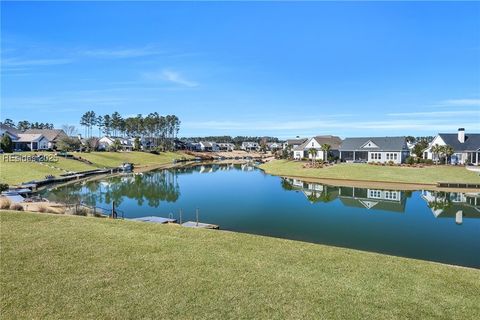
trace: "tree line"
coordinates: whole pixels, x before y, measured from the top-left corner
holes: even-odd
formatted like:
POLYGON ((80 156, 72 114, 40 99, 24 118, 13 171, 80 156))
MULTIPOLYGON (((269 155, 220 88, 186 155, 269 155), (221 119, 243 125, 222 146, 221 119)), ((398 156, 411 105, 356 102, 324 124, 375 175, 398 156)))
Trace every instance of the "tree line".
POLYGON ((31 122, 24 120, 17 123, 16 123, 11 119, 5 119, 5 121, 1 122, 0 123, 7 126, 18 129, 19 130, 24 131, 28 129, 53 129, 54 127, 55 126, 51 123, 47 123, 31 122))
POLYGON ((110 115, 98 115, 93 111, 89 111, 81 116, 80 125, 84 127, 85 137, 92 137, 94 128, 98 128, 99 136, 103 134, 109 136, 113 136, 132 137, 136 136, 141 137, 164 138, 176 138, 179 131, 181 122, 177 116, 173 115, 160 116, 157 112, 151 113, 144 117, 140 114, 134 117, 123 118, 119 112, 115 112, 110 115))

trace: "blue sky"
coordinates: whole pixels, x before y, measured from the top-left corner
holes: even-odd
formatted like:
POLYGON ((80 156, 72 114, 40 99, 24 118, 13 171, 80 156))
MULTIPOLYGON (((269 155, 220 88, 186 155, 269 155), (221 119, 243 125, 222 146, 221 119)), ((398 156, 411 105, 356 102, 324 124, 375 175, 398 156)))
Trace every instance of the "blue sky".
POLYGON ((197 3, 126 2, 78 3, 67 2, 45 3, 1 2, 1 118, 77 125, 81 114, 91 109, 102 114, 118 111, 125 116, 154 112, 177 115, 182 121, 181 136, 226 134, 233 135, 271 135, 283 138, 299 135, 334 134, 342 136, 383 135, 429 135, 464 127, 471 132, 480 130, 480 3, 411 2, 403 3, 354 3, 350 2, 296 3, 279 2, 197 3))

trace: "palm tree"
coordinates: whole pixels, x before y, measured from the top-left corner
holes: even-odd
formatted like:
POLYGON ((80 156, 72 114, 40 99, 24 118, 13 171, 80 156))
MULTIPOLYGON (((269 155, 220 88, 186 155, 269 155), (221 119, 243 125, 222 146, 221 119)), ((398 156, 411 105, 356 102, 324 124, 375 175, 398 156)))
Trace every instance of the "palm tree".
POLYGON ((322 152, 323 150, 324 155, 323 160, 326 161, 327 161, 329 150, 330 152, 331 146, 328 144, 322 144, 321 147, 322 152))
POLYGON ((315 162, 316 157, 317 153, 317 150, 314 148, 312 148, 308 150, 308 154, 310 155, 312 160, 312 164, 316 163, 315 162))
POLYGON ((444 147, 443 145, 443 153, 445 156, 445 164, 447 164, 447 162, 448 158, 452 156, 454 152, 454 148, 453 147, 449 145, 445 145, 444 147))
POLYGON ((431 151, 433 155, 433 159, 437 164, 439 155, 440 154, 442 150, 441 151, 442 147, 440 145, 436 144, 431 147, 431 151))

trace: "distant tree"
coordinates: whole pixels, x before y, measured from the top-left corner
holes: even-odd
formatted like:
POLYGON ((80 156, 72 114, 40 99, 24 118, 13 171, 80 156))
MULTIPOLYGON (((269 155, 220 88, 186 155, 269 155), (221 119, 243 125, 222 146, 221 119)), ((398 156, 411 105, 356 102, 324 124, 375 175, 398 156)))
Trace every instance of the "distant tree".
POLYGON ((62 129, 66 134, 68 136, 73 136, 77 134, 77 131, 75 126, 74 125, 70 125, 66 124, 67 125, 62 125, 62 129))
POLYGON ((81 145, 81 143, 79 139, 74 137, 70 137, 66 136, 68 137, 63 137, 56 143, 57 150, 68 152, 66 151, 72 151, 80 149, 81 145))
POLYGON ((112 145, 111 146, 110 150, 113 151, 118 151, 121 147, 121 143, 119 139, 115 139, 112 145))
POLYGON ((6 153, 11 153, 13 150, 13 144, 12 140, 8 134, 4 134, 0 141, 0 148, 6 153))
POLYGON ((407 136, 406 139, 409 143, 414 143, 416 142, 416 138, 412 136, 407 136))
POLYGON ((139 151, 141 147, 140 144, 140 139, 139 137, 135 137, 134 141, 134 145, 133 148, 135 151, 139 151))
POLYGON ((17 124, 17 129, 21 131, 24 131, 30 128, 30 122, 25 120, 21 121, 20 120, 17 124))
POLYGON ((423 154, 423 151, 428 148, 428 142, 424 139, 422 139, 417 142, 413 148, 413 152, 418 158, 422 158, 423 154))
POLYGON ((7 118, 7 119, 4 120, 3 124, 7 126, 14 127, 15 127, 15 124, 13 120, 7 118))
POLYGON ((110 134, 111 126, 111 118, 109 114, 103 116, 103 133, 107 136, 111 135, 110 134))

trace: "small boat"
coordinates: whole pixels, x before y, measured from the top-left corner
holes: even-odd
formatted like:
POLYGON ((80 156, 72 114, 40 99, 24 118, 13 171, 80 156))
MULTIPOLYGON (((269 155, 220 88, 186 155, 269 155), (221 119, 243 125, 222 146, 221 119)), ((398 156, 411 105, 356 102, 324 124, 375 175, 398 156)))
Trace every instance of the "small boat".
POLYGON ((131 172, 133 169, 133 164, 131 163, 123 163, 120 167, 120 169, 124 172, 131 172))

